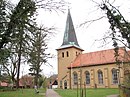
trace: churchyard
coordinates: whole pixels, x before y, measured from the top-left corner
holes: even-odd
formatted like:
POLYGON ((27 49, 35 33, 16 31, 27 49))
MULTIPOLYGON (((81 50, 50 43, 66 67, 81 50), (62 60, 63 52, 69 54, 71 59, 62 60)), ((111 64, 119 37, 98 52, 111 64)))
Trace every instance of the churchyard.
MULTIPOLYGON (((11 91, 1 91, 0 93, 0 97, 45 97, 45 90, 41 89, 40 89, 38 94, 35 93, 34 89, 19 89, 21 90, 11 91)), ((108 95, 118 94, 119 92, 119 90, 117 89, 86 89, 86 96, 85 95, 83 97, 106 97, 108 95)), ((77 92, 77 89, 55 89, 55 91, 63 97, 81 97, 80 94, 80 88, 77 92), (77 94, 78 92, 78 96, 77 94)), ((83 94, 85 93, 85 89, 83 92, 83 94)))

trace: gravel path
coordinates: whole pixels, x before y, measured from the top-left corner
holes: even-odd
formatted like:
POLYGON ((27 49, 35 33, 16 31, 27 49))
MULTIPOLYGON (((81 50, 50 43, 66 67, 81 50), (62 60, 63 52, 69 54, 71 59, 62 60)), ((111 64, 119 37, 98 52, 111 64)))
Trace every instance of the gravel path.
POLYGON ((61 97, 59 94, 52 89, 47 89, 46 93, 46 97, 61 97))
POLYGON ((119 97, 119 95, 117 94, 113 95, 109 95, 105 97, 119 97))

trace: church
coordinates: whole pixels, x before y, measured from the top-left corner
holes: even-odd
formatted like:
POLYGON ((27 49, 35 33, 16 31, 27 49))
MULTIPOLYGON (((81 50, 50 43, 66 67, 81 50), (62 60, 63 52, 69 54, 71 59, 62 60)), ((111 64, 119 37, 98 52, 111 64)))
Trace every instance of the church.
POLYGON ((84 53, 83 52, 84 50, 79 46, 76 35, 73 23, 70 12, 68 9, 68 13, 66 22, 66 26, 64 34, 63 41, 62 45, 57 49, 58 63, 58 88, 65 89, 71 89, 79 87, 94 88, 118 88, 118 85, 122 83, 123 83, 124 75, 124 71, 123 64, 127 63, 128 62, 126 59, 128 52, 127 53, 124 47, 120 47, 119 50, 119 54, 120 64, 117 65, 115 59, 115 53, 114 49, 103 50, 94 52, 84 53))

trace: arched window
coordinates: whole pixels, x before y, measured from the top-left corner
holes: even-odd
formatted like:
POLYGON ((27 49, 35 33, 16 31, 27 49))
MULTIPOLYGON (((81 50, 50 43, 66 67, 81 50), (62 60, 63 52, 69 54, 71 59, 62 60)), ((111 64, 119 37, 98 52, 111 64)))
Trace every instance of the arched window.
POLYGON ((62 56, 64 59, 64 52, 62 52, 62 56))
POLYGON ((69 52, 67 50, 66 55, 67 53, 67 57, 69 57, 69 52))
POLYGON ((78 76, 76 72, 74 72, 73 75, 73 79, 74 85, 77 85, 78 81, 78 76))
POLYGON ((114 84, 118 84, 118 74, 117 69, 112 69, 112 83, 114 84))
POLYGON ((77 50, 76 52, 76 56, 78 56, 77 50))
POLYGON ((67 89, 67 81, 65 79, 64 84, 64 89, 67 89))
POLYGON ((101 70, 98 70, 98 82, 99 84, 103 84, 103 74, 101 70))
POLYGON ((86 79, 86 84, 90 84, 90 74, 87 70, 85 73, 86 79))
POLYGON ((60 88, 62 88, 62 81, 60 81, 60 88))

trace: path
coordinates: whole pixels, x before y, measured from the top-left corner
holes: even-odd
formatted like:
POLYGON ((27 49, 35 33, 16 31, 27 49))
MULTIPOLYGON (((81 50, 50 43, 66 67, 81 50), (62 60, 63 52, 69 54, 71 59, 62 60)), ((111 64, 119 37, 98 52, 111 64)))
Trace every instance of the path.
POLYGON ((62 97, 52 89, 47 89, 46 93, 46 97, 62 97))
POLYGON ((117 94, 113 95, 109 95, 105 97, 119 97, 119 95, 117 94))

